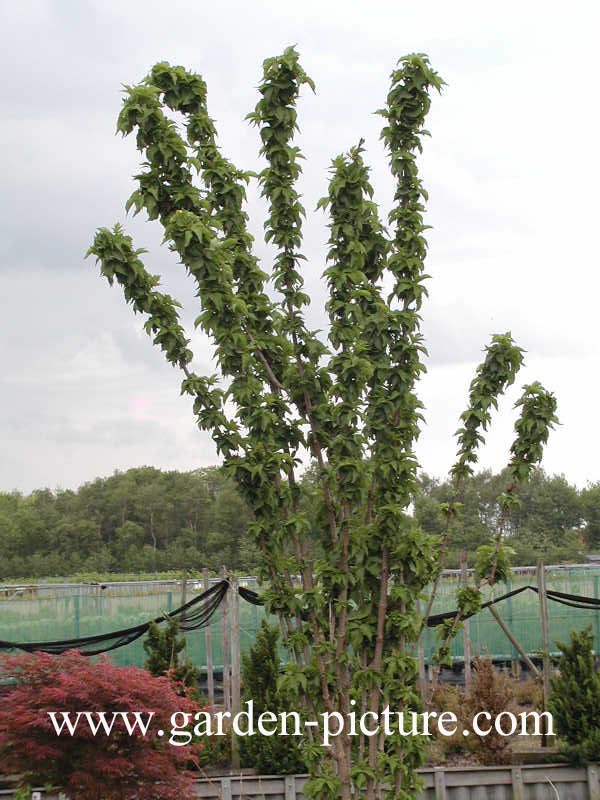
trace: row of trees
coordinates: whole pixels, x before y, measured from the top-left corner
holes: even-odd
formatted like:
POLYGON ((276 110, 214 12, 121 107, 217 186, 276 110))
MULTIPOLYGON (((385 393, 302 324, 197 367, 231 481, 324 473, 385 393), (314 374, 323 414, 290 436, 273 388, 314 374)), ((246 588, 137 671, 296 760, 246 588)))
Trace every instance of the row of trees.
MULTIPOLYGON (((0 493, 0 549, 3 578, 29 578, 90 572, 151 572, 156 570, 218 568, 223 564, 234 570, 255 571, 259 564, 259 553, 247 530, 251 514, 235 486, 215 467, 184 473, 142 466, 85 484, 77 490, 37 490, 26 496, 16 493, 0 493)), ((562 476, 549 476, 538 469, 521 488, 521 503, 504 523, 506 541, 515 551, 514 564, 532 564, 543 555, 546 561, 557 562, 579 558, 582 552, 600 547, 600 482, 579 491, 562 476)), ((483 471, 462 481, 458 499, 462 506, 459 518, 454 520, 447 566, 457 567, 462 549, 471 552, 487 542, 496 529, 500 512, 498 498, 507 482, 506 474, 483 471)), ((414 514, 425 533, 442 534, 447 523, 442 508, 453 496, 453 484, 422 475, 414 502, 414 514)), ((303 480, 314 537, 314 547, 318 548, 318 530, 322 522, 314 470, 308 470, 303 480)))
POLYGON ((151 572, 159 570, 218 568, 224 563, 233 569, 246 570, 256 566, 257 550, 247 535, 248 509, 231 483, 215 467, 186 473, 141 467, 87 483, 77 490, 37 490, 26 496, 16 493, 0 493, 0 549, 2 578, 58 576, 90 572, 151 572))
MULTIPOLYGON (((520 487, 519 502, 502 522, 504 542, 514 549, 513 563, 520 565, 533 565, 542 556, 547 563, 558 563, 579 559, 583 553, 596 551, 600 546, 600 481, 579 490, 562 476, 550 476, 538 468, 520 487)), ((451 545, 446 563, 448 567, 458 567, 461 551, 473 552, 479 546, 487 543, 498 526, 502 512, 498 500, 508 482, 506 471, 495 474, 488 470, 468 477, 461 484, 456 498, 462 505, 459 516, 453 523, 450 539, 451 545)), ((426 532, 433 534, 443 534, 447 520, 439 507, 451 500, 455 491, 450 481, 440 481, 423 474, 420 479, 420 492, 416 497, 414 505, 415 517, 426 532)))

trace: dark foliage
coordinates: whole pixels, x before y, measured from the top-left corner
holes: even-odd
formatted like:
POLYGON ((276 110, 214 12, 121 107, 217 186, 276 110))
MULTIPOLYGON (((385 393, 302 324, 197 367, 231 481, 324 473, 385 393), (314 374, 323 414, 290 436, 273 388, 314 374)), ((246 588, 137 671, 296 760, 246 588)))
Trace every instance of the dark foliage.
MULTIPOLYGON (((254 572, 261 559, 247 531, 250 513, 234 486, 216 467, 185 473, 142 467, 85 484, 75 492, 38 490, 26 496, 15 493, 0 493, 0 580, 72 575, 80 573, 150 573, 158 571, 209 568, 217 570, 224 564, 231 569, 254 572)), ((582 551, 600 545, 600 483, 579 491, 560 476, 549 477, 539 469, 521 488, 522 505, 509 517, 505 539, 516 552, 514 564, 532 564, 542 556, 547 564, 582 559, 582 551)), ((499 514, 498 497, 505 483, 505 476, 484 471, 464 480, 458 500, 463 504, 460 515, 453 524, 451 551, 446 566, 458 568, 461 549, 472 551, 491 540, 499 514)), ((449 501, 452 485, 422 475, 414 505, 416 519, 427 533, 440 534, 445 524, 440 504, 449 501)), ((326 524, 314 468, 308 470, 302 481, 303 492, 302 507, 308 509, 311 522, 311 551, 320 554, 319 531, 326 524)))
MULTIPOLYGON (((243 654, 243 667, 242 678, 245 701, 253 700, 255 723, 261 713, 267 711, 278 714, 295 710, 284 692, 277 684, 282 665, 278 650, 279 634, 278 630, 264 622, 257 635, 256 642, 249 652, 243 654)), ((300 750, 301 737, 276 735, 267 737, 258 733, 250 737, 245 737, 240 740, 240 752, 243 766, 255 768, 262 774, 291 774, 307 772, 300 750)))
POLYGON ((560 739, 565 753, 575 763, 597 761, 600 757, 600 676, 595 672, 593 653, 593 636, 589 628, 579 632, 572 630, 570 644, 557 643, 562 655, 559 662, 560 674, 552 679, 552 689, 549 704, 553 717, 556 732, 560 739))
POLYGON ((168 676, 174 683, 189 689, 197 689, 200 673, 199 669, 185 655, 186 640, 184 636, 180 636, 176 620, 169 620, 162 624, 150 623, 147 637, 143 643, 147 658, 145 662, 146 669, 154 676, 168 676))
POLYGON ((219 569, 224 563, 231 569, 252 570, 258 562, 257 551, 247 534, 248 509, 232 485, 216 467, 187 473, 166 472, 150 467, 141 467, 84 484, 76 491, 36 491, 26 497, 16 493, 0 495, 0 579, 74 575, 80 573, 145 573, 170 570, 219 569))

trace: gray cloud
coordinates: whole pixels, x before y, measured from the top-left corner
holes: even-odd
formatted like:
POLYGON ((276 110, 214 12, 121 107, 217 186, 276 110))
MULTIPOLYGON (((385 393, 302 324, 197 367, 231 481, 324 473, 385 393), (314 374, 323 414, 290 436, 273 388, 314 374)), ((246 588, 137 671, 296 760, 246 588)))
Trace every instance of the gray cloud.
MULTIPOLYGON (((384 217, 392 202, 393 188, 379 134, 381 120, 372 113, 384 103, 390 70, 401 53, 424 50, 449 84, 434 102, 421 166, 429 200, 431 297, 422 314, 430 355, 426 391, 430 420, 423 452, 429 472, 446 470, 444 415, 455 420, 465 392, 464 382, 492 332, 510 330, 527 351, 528 363, 539 364, 569 411, 570 441, 562 429, 551 461, 567 473, 594 477, 591 456, 573 451, 572 442, 588 442, 596 436, 593 424, 573 411, 579 398, 598 395, 597 371, 588 366, 598 359, 596 298, 599 288, 595 252, 598 117, 583 76, 595 69, 598 11, 585 1, 573 3, 564 15, 542 4, 509 2, 492 9, 473 2, 408 7, 377 0, 369 5, 310 1, 294 7, 272 0, 192 4, 184 0, 119 3, 96 0, 27 1, 0 5, 0 49, 4 80, 2 235, 0 239, 0 390, 2 394, 0 488, 69 485, 142 462, 184 468, 216 460, 212 443, 195 429, 188 402, 178 397, 178 377, 142 333, 142 324, 83 256, 97 227, 123 220, 138 246, 148 247, 147 268, 164 275, 164 288, 184 301, 186 324, 198 314, 192 288, 172 254, 160 246, 160 231, 140 218, 125 219, 123 209, 139 165, 134 140, 114 136, 122 83, 137 82, 155 61, 165 59, 202 72, 208 83, 211 115, 216 119, 223 151, 242 167, 258 169, 258 136, 242 118, 254 106, 262 59, 296 41, 307 69, 317 81, 317 96, 307 93, 299 103, 300 145, 307 156, 300 187, 309 217, 305 226, 306 286, 312 298, 309 325, 324 328, 326 219, 312 210, 326 188, 330 159, 364 136, 375 189, 384 217), (576 381, 564 360, 585 364, 576 381)), ((264 204, 252 186, 248 206, 258 254, 267 268, 273 253, 262 243, 264 204)), ((210 370, 210 349, 202 336, 193 336, 200 371, 210 370)))

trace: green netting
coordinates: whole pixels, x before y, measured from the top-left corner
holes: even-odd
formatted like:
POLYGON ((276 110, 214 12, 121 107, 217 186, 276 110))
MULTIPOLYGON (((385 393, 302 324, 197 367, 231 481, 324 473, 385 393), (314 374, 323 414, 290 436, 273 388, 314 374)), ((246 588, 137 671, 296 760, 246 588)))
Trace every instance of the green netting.
MULTIPOLYGON (((76 585, 28 587, 0 587, 0 639, 18 642, 58 640, 109 632, 133 626, 172 610, 181 604, 181 587, 140 582, 135 584, 106 584, 105 587, 76 585)), ((542 649, 539 598, 534 592, 524 592, 498 604, 496 609, 527 652, 534 655, 542 649)), ((570 631, 591 626, 597 653, 600 648, 600 610, 579 610, 548 601, 550 642, 568 640, 570 631)), ((518 658, 517 653, 487 609, 470 619, 470 635, 473 653, 486 653, 499 660, 518 658)), ((548 570, 546 578, 547 589, 599 598, 600 567, 548 570)), ((240 599, 241 650, 246 651, 253 644, 265 610, 240 599)), ((433 613, 453 610, 456 606, 455 593, 460 580, 458 576, 445 576, 441 581, 433 613)), ((193 662, 203 668, 206 664, 206 633, 201 629, 186 634, 188 652, 193 662)), ((111 652, 111 658, 120 665, 145 663, 142 639, 111 652)), ((223 663, 222 640, 222 608, 214 616, 210 627, 213 665, 220 672, 223 663)), ((535 570, 528 573, 513 576, 509 581, 484 592, 486 600, 525 585, 536 585, 535 570)), ((463 638, 461 633, 452 643, 452 658, 457 661, 463 660, 463 638)), ((425 631, 424 646, 427 661, 435 646, 434 630, 425 631)), ((200 583, 190 582, 187 594, 188 601, 202 592, 200 583)), ((256 590, 256 581, 245 580, 243 584, 256 590)))
MULTIPOLYGON (((528 654, 534 656, 542 651, 540 603, 537 593, 527 591, 499 603, 495 607, 507 626, 528 654)), ((580 630, 591 625, 597 653, 600 646, 600 609, 590 610, 575 609, 548 600, 549 630, 552 654, 559 654, 555 641, 568 641, 571 630, 580 630)), ((472 654, 487 654, 498 660, 518 659, 519 655, 497 623, 489 610, 484 610, 469 620, 472 654)), ((600 569, 596 567, 576 567, 571 569, 548 569, 546 573, 546 589, 595 598, 600 598, 600 569)), ((460 583, 460 576, 451 577, 446 575, 440 583, 439 592, 431 612, 439 613, 456 609, 456 590, 460 583)), ((514 574, 509 581, 484 590, 484 599, 488 600, 526 585, 537 586, 535 569, 520 574, 514 574)), ((464 657, 462 632, 454 640, 451 647, 452 660, 462 661, 464 657)), ((435 648, 435 632, 428 628, 424 638, 424 653, 427 661, 435 648)))
MULTIPOLYGON (((146 588, 140 583, 125 586, 107 583, 104 588, 80 586, 40 587, 25 587, 18 592, 3 589, 0 598, 0 639, 15 642, 52 641, 105 633, 134 626, 173 610, 182 603, 181 588, 168 589, 150 584, 146 588)), ((240 641, 242 652, 252 645, 264 614, 263 609, 240 601, 240 641)), ((146 657, 142 638, 112 651, 109 656, 117 664, 142 666, 146 657)), ((222 608, 218 608, 210 624, 213 668, 219 673, 222 669, 223 660, 222 641, 222 608)), ((203 669, 206 665, 206 634, 204 628, 185 634, 189 657, 203 669)), ((192 584, 193 589, 187 591, 186 599, 190 600, 204 590, 199 584, 192 584)), ((247 581, 246 585, 256 589, 256 581, 247 581)))

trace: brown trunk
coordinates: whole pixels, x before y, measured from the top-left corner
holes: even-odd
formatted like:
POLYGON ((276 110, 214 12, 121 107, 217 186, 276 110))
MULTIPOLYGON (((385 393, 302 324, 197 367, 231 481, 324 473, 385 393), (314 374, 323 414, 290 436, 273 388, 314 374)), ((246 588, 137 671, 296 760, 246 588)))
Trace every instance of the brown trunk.
POLYGON ((151 511, 149 520, 150 526, 150 534, 153 544, 153 548, 155 552, 157 548, 157 542, 156 537, 154 532, 153 517, 153 511, 151 511))
MULTIPOLYGON (((387 595, 389 574, 388 549, 384 546, 382 557, 382 569, 377 626, 377 634, 374 655, 370 667, 376 672, 381 672, 383 657, 385 626, 385 620, 387 608, 387 595)), ((378 755, 378 736, 370 736, 368 745, 369 761, 369 767, 375 771, 377 767, 378 755)), ((376 686, 370 689, 369 700, 369 711, 378 715, 380 703, 379 702, 380 688, 376 686)), ((369 780, 365 793, 365 800, 377 800, 380 786, 378 780, 369 780)))

